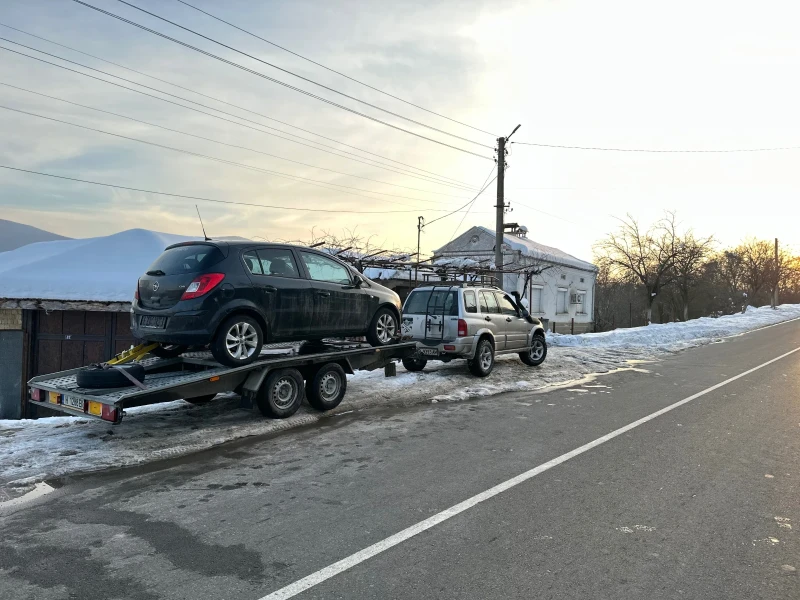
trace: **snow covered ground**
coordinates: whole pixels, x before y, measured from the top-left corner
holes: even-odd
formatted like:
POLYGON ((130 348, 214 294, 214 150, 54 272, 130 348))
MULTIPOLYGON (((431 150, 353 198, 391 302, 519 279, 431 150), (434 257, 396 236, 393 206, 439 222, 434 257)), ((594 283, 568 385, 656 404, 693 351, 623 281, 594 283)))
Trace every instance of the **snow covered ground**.
MULTIPOLYGON (((658 360, 659 355, 717 341, 729 336, 800 317, 800 305, 784 305, 775 310, 767 308, 748 309, 747 313, 713 319, 709 318, 595 334, 550 336, 549 357, 541 367, 524 366, 515 355, 500 357, 490 378, 478 379, 469 374, 463 361, 448 363, 431 362, 423 373, 408 373, 399 365, 397 378, 385 378, 382 371, 357 373, 349 378, 346 400, 332 413, 320 414, 305 406, 294 416, 285 420, 265 420, 257 410, 238 410, 238 396, 222 394, 206 406, 195 406, 181 401, 127 410, 124 422, 116 428, 99 421, 68 417, 57 417, 26 421, 0 421, 0 486, 5 484, 11 491, 30 489, 34 482, 57 476, 126 465, 136 465, 195 452, 235 439, 293 428, 343 413, 378 406, 404 406, 428 402, 447 402, 492 395, 509 391, 532 391, 623 368, 642 368, 642 362, 658 360)), ((0 488, 0 504, 5 492, 0 488)))

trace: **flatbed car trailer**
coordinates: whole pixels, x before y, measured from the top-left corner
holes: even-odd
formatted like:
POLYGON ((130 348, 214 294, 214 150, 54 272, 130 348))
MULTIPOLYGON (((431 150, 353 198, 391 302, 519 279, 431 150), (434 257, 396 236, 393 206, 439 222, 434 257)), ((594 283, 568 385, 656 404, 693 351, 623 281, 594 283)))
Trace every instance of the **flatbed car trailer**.
POLYGON ((252 408, 255 403, 264 415, 275 418, 285 418, 297 411, 304 397, 318 410, 329 410, 336 407, 344 397, 347 383, 345 375, 360 370, 375 370, 416 353, 416 343, 410 342, 377 347, 351 342, 307 343, 286 348, 268 349, 254 363, 239 367, 226 367, 215 361, 209 352, 188 353, 175 358, 146 358, 140 361, 146 372, 140 386, 99 389, 82 388, 77 385, 76 374, 85 367, 34 377, 28 383, 32 403, 69 415, 95 418, 119 424, 128 408, 182 399, 199 404, 209 400, 219 393, 234 392, 241 396, 241 408, 252 408))

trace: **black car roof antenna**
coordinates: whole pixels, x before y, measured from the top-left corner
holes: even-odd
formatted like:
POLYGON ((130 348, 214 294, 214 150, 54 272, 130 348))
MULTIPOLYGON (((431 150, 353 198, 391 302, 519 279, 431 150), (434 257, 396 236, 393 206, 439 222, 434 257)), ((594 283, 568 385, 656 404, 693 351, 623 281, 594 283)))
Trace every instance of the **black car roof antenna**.
POLYGON ((196 209, 201 226, 204 236, 204 240, 207 241, 213 241, 207 235, 203 224, 201 215, 200 214, 199 208, 196 204, 196 209))

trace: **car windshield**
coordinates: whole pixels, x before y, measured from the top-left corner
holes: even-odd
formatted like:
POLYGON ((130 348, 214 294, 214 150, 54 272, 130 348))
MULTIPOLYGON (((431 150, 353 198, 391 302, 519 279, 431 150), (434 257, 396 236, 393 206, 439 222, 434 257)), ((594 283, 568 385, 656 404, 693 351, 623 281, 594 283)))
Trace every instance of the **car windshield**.
POLYGON ((456 291, 438 290, 415 290, 409 296, 403 309, 403 314, 427 314, 425 313, 453 316, 458 316, 458 305, 456 291))
POLYGON ((191 244, 184 246, 179 246, 165 250, 148 269, 147 273, 162 275, 173 275, 194 273, 202 271, 224 259, 221 251, 217 247, 206 244, 191 244))

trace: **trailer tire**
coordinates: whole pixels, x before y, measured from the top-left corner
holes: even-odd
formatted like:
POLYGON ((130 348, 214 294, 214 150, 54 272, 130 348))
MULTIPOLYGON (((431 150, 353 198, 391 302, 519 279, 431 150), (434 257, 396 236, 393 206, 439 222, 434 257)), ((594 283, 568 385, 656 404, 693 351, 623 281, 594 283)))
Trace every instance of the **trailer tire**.
POLYGON ((159 358, 166 359, 178 357, 188 349, 188 346, 182 345, 161 345, 158 347, 153 349, 148 353, 159 358))
POLYGON ((202 405, 206 404, 215 398, 217 394, 209 394, 190 398, 184 398, 185 401, 194 405, 202 405))
POLYGON ((347 386, 347 378, 344 370, 338 363, 326 363, 308 379, 306 386, 306 397, 310 405, 318 411, 326 411, 336 408, 341 402, 345 395, 347 386))
POLYGON ((260 411, 264 416, 272 418, 288 418, 298 410, 302 402, 304 394, 303 377, 297 369, 289 368, 276 370, 270 373, 259 389, 256 398, 257 404, 260 411))
POLYGON ((118 367, 105 369, 98 366, 87 367, 76 372, 76 382, 78 387, 92 389, 113 388, 126 387, 135 385, 117 369, 123 369, 135 379, 141 382, 145 379, 145 370, 143 366, 139 364, 134 363, 132 364, 123 364, 118 367))
POLYGON ((405 369, 410 372, 421 372, 427 364, 427 359, 421 358, 410 357, 402 359, 402 363, 405 369))

